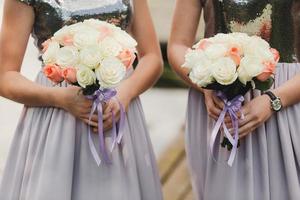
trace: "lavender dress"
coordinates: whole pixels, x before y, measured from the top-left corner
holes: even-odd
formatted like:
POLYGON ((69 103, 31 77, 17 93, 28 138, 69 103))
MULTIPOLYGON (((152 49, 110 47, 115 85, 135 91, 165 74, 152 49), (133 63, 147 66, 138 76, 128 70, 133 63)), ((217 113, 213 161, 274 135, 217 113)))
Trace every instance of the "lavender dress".
MULTIPOLYGON (((88 144, 88 126, 70 114, 60 109, 50 107, 46 108, 29 107, 25 106, 13 140, 7 161, 0 190, 0 200, 90 200, 94 199, 103 200, 161 200, 162 197, 156 163, 148 133, 141 104, 137 97, 130 105, 128 110, 122 147, 116 148, 112 154, 112 165, 108 166, 104 164, 98 167, 92 156, 88 144)), ((24 0, 19 0, 34 8, 35 15, 35 22, 33 28, 33 35, 36 39, 37 47, 41 49, 41 43, 64 25, 90 18, 96 18, 109 21, 125 29, 129 28, 132 16, 132 6, 129 0, 24 0)), ((52 88, 52 84, 40 72, 35 82, 52 88)), ((108 131, 105 136, 107 147, 111 145, 111 136, 108 131)), ((97 142, 95 134, 92 138, 97 142)), ((63 84, 62 87, 68 86, 63 84)))
MULTIPOLYGON (((291 106, 273 115, 270 119, 251 134, 241 141, 236 158, 232 167, 227 166, 225 161, 229 152, 218 144, 215 149, 218 162, 214 161, 209 149, 209 139, 215 122, 208 117, 203 94, 191 89, 189 95, 187 114, 186 147, 194 191, 198 200, 300 200, 300 103, 291 106)), ((299 62, 300 54, 300 0, 245 0, 241 1, 233 0, 208 0, 201 2, 206 20, 206 37, 211 36, 218 32, 243 32, 260 35, 270 42, 272 46, 281 52, 281 63, 277 65, 274 88, 280 86, 300 72, 300 66, 299 62)), ((260 94, 256 91, 246 95, 247 102, 260 94)))

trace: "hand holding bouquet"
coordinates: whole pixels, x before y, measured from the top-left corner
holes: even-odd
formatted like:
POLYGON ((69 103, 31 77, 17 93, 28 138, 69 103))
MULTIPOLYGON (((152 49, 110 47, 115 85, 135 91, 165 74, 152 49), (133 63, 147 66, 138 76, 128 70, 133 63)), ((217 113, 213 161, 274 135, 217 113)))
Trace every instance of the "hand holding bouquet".
POLYGON ((212 151, 217 136, 222 125, 227 140, 232 147, 228 163, 231 167, 233 163, 238 144, 238 120, 237 113, 240 109, 244 100, 243 96, 251 89, 257 89, 261 91, 266 91, 273 85, 273 76, 277 64, 279 60, 279 54, 277 50, 270 48, 270 45, 264 40, 257 36, 249 36, 243 33, 233 33, 229 34, 218 34, 215 36, 207 39, 203 39, 187 52, 183 66, 190 69, 189 76, 192 82, 200 87, 217 91, 217 95, 224 101, 225 106, 217 122, 212 134, 210 145, 212 151), (230 115, 234 131, 234 137, 230 134, 225 124, 224 119, 226 114, 230 115))
MULTIPOLYGON (((103 132, 102 111, 102 104, 108 101, 116 95, 116 88, 125 77, 129 69, 131 68, 136 56, 135 57, 137 43, 129 34, 114 25, 98 20, 90 19, 68 26, 66 26, 56 32, 53 37, 43 43, 43 53, 42 58, 45 65, 43 71, 46 77, 51 80, 54 84, 58 84, 64 81, 82 88, 83 93, 88 98, 94 101, 93 107, 90 115, 90 119, 96 110, 98 111, 98 130, 100 146, 100 152, 105 162, 110 163, 109 156, 105 148, 103 132)), ((113 128, 112 130, 113 138, 112 151, 116 144, 120 144, 123 134, 123 130, 125 114, 124 108, 120 105, 122 109, 119 123, 113 122, 113 128)), ((101 160, 98 155, 91 137, 89 129, 89 144, 93 155, 98 165, 100 165, 101 160)))

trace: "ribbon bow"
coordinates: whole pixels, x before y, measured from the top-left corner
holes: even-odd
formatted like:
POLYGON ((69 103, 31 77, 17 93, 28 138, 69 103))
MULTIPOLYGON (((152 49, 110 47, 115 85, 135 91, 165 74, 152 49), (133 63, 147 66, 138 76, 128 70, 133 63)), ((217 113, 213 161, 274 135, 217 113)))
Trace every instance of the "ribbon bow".
MULTIPOLYGON (((106 164, 110 164, 112 163, 109 157, 105 144, 104 134, 103 127, 103 115, 102 104, 107 102, 111 99, 116 96, 117 93, 115 89, 100 89, 96 91, 95 91, 93 95, 90 95, 86 96, 88 100, 89 99, 93 101, 93 103, 92 108, 89 117, 89 121, 91 121, 92 116, 96 111, 97 109, 98 113, 98 127, 99 147, 100 153, 103 159, 106 164)), ((118 101, 120 108, 120 119, 118 123, 115 122, 115 117, 113 111, 111 111, 112 115, 112 134, 113 140, 111 148, 111 152, 113 151, 116 145, 116 144, 120 144, 124 134, 125 116, 125 112, 124 108, 120 102, 118 101)), ((101 163, 101 160, 99 156, 94 143, 92 139, 91 132, 91 128, 89 128, 88 135, 88 140, 90 149, 95 161, 99 167, 101 163)))
POLYGON ((244 101, 244 97, 240 95, 229 101, 226 97, 224 93, 218 91, 217 96, 221 98, 225 104, 225 105, 213 129, 210 141, 210 148, 212 155, 213 153, 213 148, 215 144, 217 136, 222 125, 224 132, 225 136, 226 136, 233 147, 230 154, 229 158, 227 162, 230 167, 233 163, 237 152, 238 142, 238 119, 237 112, 241 110, 242 104, 244 101), (225 123, 225 117, 227 113, 228 113, 231 119, 232 125, 233 123, 234 136, 231 135, 225 123))

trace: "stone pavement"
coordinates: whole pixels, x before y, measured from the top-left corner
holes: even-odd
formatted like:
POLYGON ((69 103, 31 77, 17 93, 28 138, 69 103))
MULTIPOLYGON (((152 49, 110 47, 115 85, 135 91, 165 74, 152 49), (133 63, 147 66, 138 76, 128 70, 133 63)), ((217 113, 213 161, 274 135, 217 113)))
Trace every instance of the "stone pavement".
MULTIPOLYGON (((142 103, 143 104, 147 123, 155 152, 158 158, 164 150, 165 152, 167 146, 175 140, 184 121, 185 117, 185 111, 187 96, 187 91, 180 89, 152 89, 141 95, 142 103)), ((0 178, 3 168, 15 127, 18 121, 19 116, 22 109, 22 105, 9 101, 0 97, 0 178)), ((40 64, 37 60, 37 52, 31 39, 23 62, 22 73, 33 81, 40 68, 40 64)), ((167 6, 166 2, 171 3, 175 1, 171 0, 150 0, 152 8, 159 5, 158 2, 163 6, 167 6)), ((0 0, 0 16, 2 16, 2 6, 3 0, 0 0)), ((168 30, 164 29, 163 32, 167 34, 168 30)), ((170 16, 166 16, 168 19, 170 16)))

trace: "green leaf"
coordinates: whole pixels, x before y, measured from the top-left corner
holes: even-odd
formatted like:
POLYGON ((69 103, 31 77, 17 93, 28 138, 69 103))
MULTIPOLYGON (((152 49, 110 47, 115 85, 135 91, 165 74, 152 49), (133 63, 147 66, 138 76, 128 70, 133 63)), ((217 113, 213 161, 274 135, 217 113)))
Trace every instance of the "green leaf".
POLYGON ((272 86, 274 82, 274 78, 271 77, 265 81, 259 81, 258 79, 254 79, 255 85, 255 89, 257 89, 261 91, 265 91, 269 90, 272 86))

